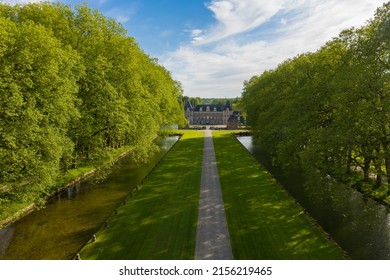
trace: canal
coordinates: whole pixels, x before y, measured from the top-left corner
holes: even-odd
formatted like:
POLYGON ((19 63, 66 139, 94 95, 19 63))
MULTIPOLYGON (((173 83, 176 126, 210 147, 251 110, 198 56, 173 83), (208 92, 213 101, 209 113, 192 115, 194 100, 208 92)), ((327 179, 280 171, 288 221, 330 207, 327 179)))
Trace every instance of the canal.
POLYGON ((266 167, 287 190, 318 222, 336 241, 346 251, 352 259, 376 260, 381 259, 390 259, 390 213, 389 208, 378 203, 371 199, 364 196, 359 192, 346 186, 330 180, 325 184, 316 182, 314 183, 305 182, 304 177, 298 171, 292 172, 286 172, 277 167, 273 166, 265 154, 259 147, 253 144, 251 136, 236 137, 262 165, 266 167))
POLYGON ((137 186, 169 149, 178 141, 179 137, 175 136, 155 141, 160 150, 145 164, 135 164, 130 157, 125 157, 118 161, 112 172, 103 182, 97 183, 92 178, 69 188, 49 201, 44 209, 35 211, 0 231, 0 259, 25 259, 29 260, 52 259, 72 259, 77 251, 81 248, 115 211, 126 198, 136 185, 137 186))

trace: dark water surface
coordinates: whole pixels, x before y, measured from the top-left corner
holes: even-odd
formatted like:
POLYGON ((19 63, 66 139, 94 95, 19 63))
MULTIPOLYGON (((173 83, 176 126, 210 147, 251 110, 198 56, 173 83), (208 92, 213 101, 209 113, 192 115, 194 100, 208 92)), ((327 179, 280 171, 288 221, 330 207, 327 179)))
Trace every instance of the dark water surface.
POLYGON ((304 180, 302 176, 298 171, 290 174, 272 166, 263 152, 253 143, 251 135, 243 137, 237 137, 238 139, 262 165, 266 167, 290 193, 319 223, 339 244, 345 250, 346 250, 352 259, 390 259, 390 213, 389 208, 379 204, 373 200, 365 197, 359 192, 340 184, 334 183, 325 185, 317 184, 304 185, 304 180))
POLYGON ((77 184, 51 200, 44 209, 33 212, 17 222, 0 231, 0 259, 72 259, 74 255, 104 223, 104 222, 124 200, 135 186, 146 176, 159 160, 173 145, 179 137, 169 137, 156 142, 162 150, 150 159, 148 163, 135 165, 129 157, 121 159, 107 179, 100 183, 95 183, 91 180, 77 184))

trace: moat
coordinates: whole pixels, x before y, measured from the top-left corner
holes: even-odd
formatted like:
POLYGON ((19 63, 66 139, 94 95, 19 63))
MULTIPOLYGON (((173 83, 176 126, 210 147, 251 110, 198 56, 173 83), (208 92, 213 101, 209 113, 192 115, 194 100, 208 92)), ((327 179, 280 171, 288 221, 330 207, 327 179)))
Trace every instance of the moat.
POLYGON ((94 232, 103 225, 105 221, 125 199, 134 187, 138 185, 162 157, 180 137, 175 136, 159 140, 155 143, 160 147, 160 152, 156 154, 145 164, 136 165, 129 156, 121 159, 107 179, 100 183, 95 183, 93 179, 78 184, 68 189, 49 201, 45 208, 33 212, 15 223, 0 231, 0 259, 31 259, 35 260, 44 259, 72 259, 77 251, 88 241, 94 232))
POLYGON ((319 184, 308 184, 304 187, 304 181, 302 175, 297 172, 293 174, 284 172, 280 169, 273 167, 263 151, 257 146, 253 144, 251 136, 237 137, 241 143, 249 150, 252 155, 276 177, 288 191, 318 222, 326 231, 330 233, 337 243, 346 251, 352 259, 390 259, 390 212, 389 208, 378 203, 355 190, 340 184, 334 184, 333 186, 325 187, 319 184))
MULTIPOLYGON (((96 183, 92 180, 85 181, 70 188, 48 202, 45 208, 34 212, 19 221, 0 231, 0 259, 72 259, 76 253, 103 224, 105 220, 113 214, 115 210, 124 200, 135 186, 139 184, 161 158, 178 139, 178 137, 169 137, 156 143, 162 150, 145 164, 137 165, 128 157, 122 159, 114 169, 107 179, 100 183, 96 183)), ((252 142, 251 136, 237 137, 243 145, 254 155, 256 159, 269 169, 273 174, 294 197, 318 222, 349 255, 353 259, 390 259, 390 212, 388 208, 364 196, 355 190, 338 185, 330 188, 318 185, 302 187, 303 184, 301 174, 286 174, 271 166, 260 150, 252 142)))

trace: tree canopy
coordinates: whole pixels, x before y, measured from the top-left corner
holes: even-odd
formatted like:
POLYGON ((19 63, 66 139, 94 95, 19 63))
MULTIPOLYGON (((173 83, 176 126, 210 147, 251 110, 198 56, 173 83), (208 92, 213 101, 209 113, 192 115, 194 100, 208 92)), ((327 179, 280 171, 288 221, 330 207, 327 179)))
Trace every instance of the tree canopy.
POLYGON ((0 182, 10 183, 23 179, 44 186, 54 180, 59 172, 75 167, 84 162, 98 162, 104 160, 108 150, 128 145, 138 148, 136 153, 140 158, 151 149, 152 141, 157 135, 162 126, 172 124, 184 125, 185 119, 182 107, 182 92, 177 81, 173 80, 169 72, 153 58, 143 52, 136 42, 119 23, 84 5, 72 7, 57 3, 47 2, 12 6, 0 3, 0 182))
POLYGON ((280 64, 276 69, 267 71, 244 82, 243 102, 248 114, 248 121, 252 127, 255 140, 268 150, 275 162, 285 167, 299 166, 310 176, 320 174, 323 178, 329 176, 340 181, 352 184, 371 184, 369 178, 376 178, 374 189, 383 184, 384 175, 390 176, 390 15, 390 2, 378 9, 373 19, 364 26, 343 31, 339 36, 328 42, 316 52, 301 54, 280 64), (359 174, 363 174, 361 180, 357 183, 355 177, 359 174))

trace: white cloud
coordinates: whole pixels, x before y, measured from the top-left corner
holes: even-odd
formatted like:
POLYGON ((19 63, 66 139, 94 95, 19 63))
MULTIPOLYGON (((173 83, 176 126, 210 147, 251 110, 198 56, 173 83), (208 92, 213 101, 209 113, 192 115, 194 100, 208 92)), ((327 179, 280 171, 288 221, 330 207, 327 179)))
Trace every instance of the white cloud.
POLYGON ((251 0, 214 0, 206 7, 212 11, 217 22, 218 23, 209 30, 203 30, 204 35, 201 39, 197 36, 194 38, 193 43, 198 44, 205 44, 214 42, 236 34, 249 31, 263 24, 278 13, 279 11, 299 7, 302 3, 302 1, 280 0, 267 1, 251 0))
MULTIPOLYGON (((215 23, 207 28, 201 29, 184 30, 191 39, 189 43, 184 43, 175 51, 167 53, 159 57, 159 61, 172 73, 174 78, 182 82, 186 95, 192 96, 215 97, 235 97, 241 94, 243 80, 249 80, 253 75, 260 75, 264 70, 274 68, 284 60, 300 53, 316 50, 326 42, 340 33, 343 29, 362 25, 369 19, 373 17, 375 9, 383 4, 384 0, 234 0, 208 0, 206 6, 214 15, 215 23)), ((117 7, 104 14, 115 19, 120 22, 126 23, 138 12, 139 8, 135 2, 123 9, 117 7)), ((40 2, 40 0, 0 0, 11 4, 35 2, 40 2)), ((169 29, 161 31, 160 36, 170 36, 171 32, 169 29)), ((102 5, 107 0, 99 0, 102 5)))
POLYGON ((186 95, 206 97, 235 97, 240 95, 243 81, 248 79, 253 75, 261 73, 264 68, 269 68, 274 66, 274 60, 276 56, 281 60, 288 57, 289 53, 281 52, 274 48, 271 44, 262 41, 250 43, 245 45, 239 45, 232 41, 218 46, 211 51, 202 51, 195 47, 191 46, 184 46, 174 52, 168 54, 161 60, 166 68, 173 72, 174 78, 182 82, 186 95))
POLYGON ((204 32, 203 31, 199 29, 193 29, 195 30, 191 30, 191 35, 192 37, 196 37, 200 35, 202 35, 200 34, 204 32))
POLYGON ((205 97, 235 97, 241 94, 243 81, 260 74, 265 70, 273 68, 286 59, 301 53, 316 50, 344 29, 365 24, 368 19, 372 18, 377 7, 382 5, 382 0, 279 0, 275 1, 245 0, 214 0, 208 6, 214 13, 217 23, 208 30, 195 29, 191 31, 192 42, 160 57, 162 64, 173 73, 173 77, 182 82, 186 95, 205 97))

